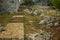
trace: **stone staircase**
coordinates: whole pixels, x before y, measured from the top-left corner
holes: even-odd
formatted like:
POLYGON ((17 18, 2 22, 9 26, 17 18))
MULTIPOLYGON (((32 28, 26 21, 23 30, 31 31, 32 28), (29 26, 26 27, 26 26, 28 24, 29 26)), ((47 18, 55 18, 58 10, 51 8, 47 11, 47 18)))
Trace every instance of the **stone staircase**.
POLYGON ((10 22, 13 23, 17 23, 18 22, 19 23, 24 22, 24 18, 23 15, 16 15, 12 17, 10 22))
POLYGON ((17 13, 15 13, 15 15, 11 18, 10 22, 13 23, 17 23, 24 22, 24 14, 20 6, 17 13))
POLYGON ((10 20, 10 23, 7 24, 5 28, 7 29, 3 32, 1 33, 0 34, 0 40, 24 40, 24 29, 23 25, 24 19, 24 14, 20 9, 19 7, 19 11, 16 13, 14 15, 10 20))

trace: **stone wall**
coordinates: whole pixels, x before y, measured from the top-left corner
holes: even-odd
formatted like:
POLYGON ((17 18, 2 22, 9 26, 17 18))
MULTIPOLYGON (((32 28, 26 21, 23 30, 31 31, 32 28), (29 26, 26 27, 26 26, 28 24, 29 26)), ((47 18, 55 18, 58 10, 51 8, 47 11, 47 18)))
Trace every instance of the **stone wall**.
POLYGON ((11 12, 9 13, 16 12, 17 12, 18 9, 20 4, 19 0, 0 0, 0 13, 11 12))

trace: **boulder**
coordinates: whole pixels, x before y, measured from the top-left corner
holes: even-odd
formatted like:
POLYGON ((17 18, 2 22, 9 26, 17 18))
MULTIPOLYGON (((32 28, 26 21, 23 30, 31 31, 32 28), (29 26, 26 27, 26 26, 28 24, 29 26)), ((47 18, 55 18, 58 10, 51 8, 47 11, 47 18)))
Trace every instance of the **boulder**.
POLYGON ((55 27, 60 25, 59 22, 55 22, 54 25, 55 27))
POLYGON ((20 2, 19 0, 0 0, 0 13, 10 13, 17 12, 18 8, 19 8, 20 2))
POLYGON ((41 20, 39 23, 39 24, 44 25, 46 24, 46 20, 41 20))
POLYGON ((0 32, 5 31, 5 27, 1 26, 0 27, 0 32))
POLYGON ((34 16, 35 15, 38 15, 40 12, 37 10, 33 11, 34 16))
POLYGON ((32 11, 28 9, 23 10, 29 14, 32 14, 32 11))

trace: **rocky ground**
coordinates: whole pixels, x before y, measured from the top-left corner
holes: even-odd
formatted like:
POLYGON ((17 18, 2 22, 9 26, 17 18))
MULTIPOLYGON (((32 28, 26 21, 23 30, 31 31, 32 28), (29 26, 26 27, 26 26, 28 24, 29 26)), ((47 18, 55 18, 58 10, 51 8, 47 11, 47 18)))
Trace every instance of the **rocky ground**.
MULTIPOLYGON (((20 7, 17 13, 13 14, 15 15, 11 17, 10 21, 6 26, 5 28, 4 27, 0 29, 0 30, 3 29, 3 28, 6 29, 1 32, 0 33, 0 38, 3 38, 1 37, 6 38, 7 38, 7 39, 8 40, 8 39, 9 37, 10 39, 9 40, 19 40, 18 39, 21 40, 19 39, 23 40, 60 40, 60 18, 59 20, 60 16, 59 12, 60 13, 58 10, 54 9, 50 8, 52 7, 46 6, 37 5, 31 6, 26 6, 24 5, 20 6, 20 7), (25 37, 25 39, 23 38, 25 37), (25 33, 25 36, 24 35, 25 33), (12 39, 12 38, 13 38, 14 39, 12 39), (16 38, 16 39, 15 39, 15 38, 16 38)), ((5 40, 5 39, 1 39, 1 40, 5 40)))
MULTIPOLYGON (((48 33, 51 33, 52 36, 52 39, 49 39, 49 40, 58 40, 59 39, 59 36, 60 34, 57 34, 60 33, 59 30, 60 30, 60 26, 59 25, 60 25, 59 21, 60 22, 59 18, 60 18, 60 16, 59 16, 60 14, 59 14, 60 12, 58 10, 54 9, 52 7, 49 7, 49 6, 34 5, 34 6, 27 8, 24 10, 25 11, 25 34, 30 38, 30 40, 34 40, 34 38, 37 38, 35 37, 37 33, 39 34, 40 33, 40 30, 47 31, 48 33), (32 36, 33 37, 34 36, 34 38, 30 38, 30 36, 32 36), (58 33, 57 33, 57 30, 58 30, 58 33), (29 36, 29 35, 31 35, 29 36)), ((37 39, 37 40, 40 40, 40 39, 37 39)), ((44 39, 41 39, 41 40, 44 40, 44 39)), ((48 40, 48 39, 45 39, 45 40, 48 40)), ((43 38, 43 37, 42 37, 43 38)))

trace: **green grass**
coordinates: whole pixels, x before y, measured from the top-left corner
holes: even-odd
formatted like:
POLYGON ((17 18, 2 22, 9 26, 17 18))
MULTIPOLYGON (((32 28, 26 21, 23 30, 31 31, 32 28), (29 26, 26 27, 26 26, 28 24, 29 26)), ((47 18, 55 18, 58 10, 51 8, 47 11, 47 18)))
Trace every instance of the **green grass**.
POLYGON ((43 19, 39 16, 34 15, 30 15, 26 13, 24 13, 25 15, 24 16, 25 18, 24 23, 24 27, 25 31, 24 29, 25 33, 28 33, 31 29, 32 31, 32 26, 34 28, 38 28, 39 27, 38 22, 43 19), (29 23, 29 21, 34 21, 34 23, 29 23))
POLYGON ((4 25, 5 26, 8 22, 9 24, 10 18, 15 14, 0 14, 0 24, 4 25))

